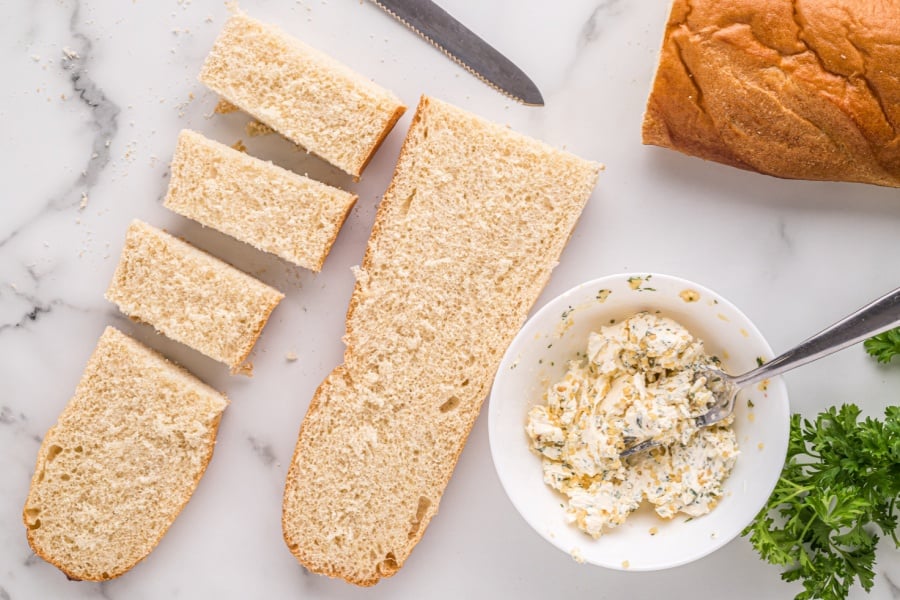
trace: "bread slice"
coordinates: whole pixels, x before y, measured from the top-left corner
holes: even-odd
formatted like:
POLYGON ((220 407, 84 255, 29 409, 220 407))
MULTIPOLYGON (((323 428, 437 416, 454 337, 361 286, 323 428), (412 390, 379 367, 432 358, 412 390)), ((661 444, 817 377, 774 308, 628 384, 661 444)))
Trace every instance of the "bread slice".
POLYGON ((139 220, 134 220, 129 227, 121 257, 105 297, 118 305, 121 311, 136 320, 148 323, 163 334, 231 367, 232 372, 249 372, 253 367, 244 364, 271 312, 284 297, 282 293, 262 283, 256 279, 172 236, 139 220))
POLYGON ((224 98, 299 145, 344 171, 358 178, 384 139, 405 110, 403 103, 393 94, 330 57, 279 30, 236 11, 228 20, 201 69, 200 81, 224 98))
POLYGON ((403 564, 433 516, 503 354, 548 279, 595 184, 600 166, 516 133, 437 100, 423 96, 408 132, 391 184, 380 205, 347 315, 344 362, 318 387, 303 423, 287 477, 283 506, 283 530, 286 543, 300 562, 312 570, 365 586, 395 573, 403 564))
POLYGON ((271 253, 300 266, 319 271, 348 213, 357 199, 355 195, 296 174, 207 138, 194 131, 183 130, 179 136, 171 167, 171 177, 164 205, 175 212, 232 236, 261 250, 271 253))
POLYGON ((900 56, 900 12, 896 3, 771 0, 724 2, 717 0, 674 0, 643 124, 643 142, 744 169, 784 178, 861 182, 900 188, 900 78, 896 77, 900 56))
POLYGON ((23 514, 28 541, 35 553, 62 570, 71 579, 98 581, 109 580, 127 571, 152 551, 191 497, 212 456, 219 422, 229 400, 183 369, 110 326, 101 336, 72 398, 46 434, 38 452, 37 462, 23 514))

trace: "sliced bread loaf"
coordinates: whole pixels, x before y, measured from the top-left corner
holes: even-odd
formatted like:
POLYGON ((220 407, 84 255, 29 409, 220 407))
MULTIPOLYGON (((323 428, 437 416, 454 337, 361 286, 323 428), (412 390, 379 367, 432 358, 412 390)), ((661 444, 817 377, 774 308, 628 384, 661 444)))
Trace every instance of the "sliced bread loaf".
POLYGON ((299 561, 312 570, 365 586, 395 573, 403 564, 433 516, 503 354, 548 279, 595 184, 600 165, 576 157, 432 98, 421 98, 391 183, 380 205, 348 311, 344 362, 318 387, 303 423, 287 477, 283 506, 283 529, 286 542, 299 561))
POLYGON ((212 456, 220 417, 229 400, 178 366, 110 326, 101 336, 73 396, 42 441, 23 515, 28 541, 35 553, 62 570, 71 579, 101 581, 117 577, 146 557, 161 539, 194 492, 212 456))
POLYGON ((171 167, 171 177, 164 205, 175 212, 232 236, 261 250, 275 254, 297 265, 319 271, 346 217, 356 200, 355 195, 296 174, 207 138, 194 131, 183 130, 179 136, 171 167))
POLYGON ((330 57, 277 29, 237 12, 228 20, 202 67, 199 80, 221 96, 294 142, 346 172, 358 178, 384 139, 405 110, 403 103, 393 94, 330 57))
POLYGON ((117 304, 122 312, 136 320, 148 323, 165 335, 231 367, 232 372, 249 372, 252 367, 244 364, 271 312, 284 297, 282 293, 193 246, 139 220, 134 220, 129 227, 121 257, 106 295, 107 299, 117 304))

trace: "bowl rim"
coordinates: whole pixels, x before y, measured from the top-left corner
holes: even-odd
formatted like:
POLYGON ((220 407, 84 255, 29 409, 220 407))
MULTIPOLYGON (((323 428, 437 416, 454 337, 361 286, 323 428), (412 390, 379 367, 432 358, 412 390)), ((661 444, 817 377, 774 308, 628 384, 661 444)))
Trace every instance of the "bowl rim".
MULTIPOLYGON (((560 305, 586 288, 595 289, 612 281, 623 282, 633 278, 652 279, 690 287, 704 296, 708 295, 714 298, 718 305, 726 307, 743 317, 746 322, 744 326, 752 338, 756 339, 767 356, 775 356, 770 344, 753 321, 732 302, 711 288, 682 277, 656 272, 628 271, 594 278, 577 284, 548 300, 525 321, 505 351, 490 390, 488 412, 488 430, 490 451, 495 472, 507 497, 531 529, 562 552, 572 556, 572 551, 562 546, 560 542, 530 519, 520 502, 511 492, 498 464, 499 445, 496 430, 498 420, 495 396, 502 392, 503 378, 500 374, 511 371, 511 366, 518 358, 514 350, 521 337, 535 334, 530 329, 545 318, 547 313, 557 312, 560 305)), ((660 565, 635 566, 586 560, 580 562, 614 570, 640 572, 656 571, 679 567, 704 558, 740 536, 741 528, 731 536, 722 536, 698 552, 683 555, 682 558, 660 565)), ((784 430, 782 434, 786 444, 789 437, 790 419, 790 403, 787 388, 781 376, 769 379, 769 391, 776 390, 783 399, 778 408, 783 413, 778 416, 784 430)), ((776 475, 752 514, 757 515, 764 505, 778 481, 776 475)), ((587 537, 586 543, 597 541, 587 537)), ((783 467, 783 461, 778 470, 779 476, 783 467)))

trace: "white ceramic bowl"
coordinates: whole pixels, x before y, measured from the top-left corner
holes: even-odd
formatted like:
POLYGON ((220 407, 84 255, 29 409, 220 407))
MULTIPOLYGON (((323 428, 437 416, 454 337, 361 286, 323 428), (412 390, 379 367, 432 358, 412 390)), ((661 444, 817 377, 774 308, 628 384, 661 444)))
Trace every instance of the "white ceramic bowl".
POLYGON ((595 540, 564 520, 563 497, 543 483, 540 457, 531 452, 525 428, 528 410, 541 402, 545 388, 562 377, 569 361, 586 348, 589 333, 614 319, 619 321, 645 309, 675 319, 704 342, 707 352, 720 358, 726 371, 738 374, 757 366, 757 358, 772 359, 773 351, 758 330, 740 310, 710 289, 680 278, 657 274, 614 275, 583 283, 547 303, 525 325, 506 352, 492 388, 489 409, 489 431, 492 457, 502 484, 516 509, 541 536, 578 560, 614 569, 655 570, 678 566, 703 557, 737 536, 763 506, 779 477, 787 448, 789 429, 789 406, 786 388, 779 377, 762 386, 753 386, 741 392, 736 405, 734 427, 741 452, 730 477, 725 481, 723 499, 709 514, 691 520, 681 514, 670 520, 660 519, 648 506, 643 506, 624 523, 595 540))

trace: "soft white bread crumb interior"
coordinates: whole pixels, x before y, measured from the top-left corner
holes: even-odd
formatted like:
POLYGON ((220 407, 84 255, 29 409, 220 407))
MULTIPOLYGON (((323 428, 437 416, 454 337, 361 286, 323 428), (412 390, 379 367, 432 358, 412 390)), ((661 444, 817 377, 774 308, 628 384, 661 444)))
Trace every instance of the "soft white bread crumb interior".
POLYGON ((183 369, 110 326, 100 338, 73 396, 43 440, 23 515, 29 542, 35 552, 74 579, 101 581, 121 575, 150 553, 191 497, 212 455, 219 421, 228 399, 183 369))
POLYGON ((246 370, 245 361, 267 321, 271 312, 283 298, 283 294, 220 260, 142 221, 134 220, 128 228, 124 248, 105 298, 118 305, 121 311, 132 318, 149 324, 163 334, 231 367, 233 372, 246 370))
POLYGON ((314 271, 319 271, 346 217, 356 200, 355 195, 299 175, 209 139, 192 130, 183 130, 179 136, 171 167, 171 177, 164 205, 171 210, 236 238, 257 248, 314 271))
POLYGON ((278 28, 253 19, 238 11, 229 18, 206 59, 199 76, 200 81, 227 100, 294 142, 355 177, 359 176, 383 140, 406 109, 395 95, 327 55, 288 35, 278 28))
POLYGON ((299 561, 311 570, 367 586, 399 570, 434 514, 503 354, 548 279, 595 184, 600 166, 549 146, 434 99, 423 97, 408 133, 391 184, 380 205, 348 311, 344 364, 331 373, 317 391, 303 423, 285 486, 282 525, 286 542, 299 561))

